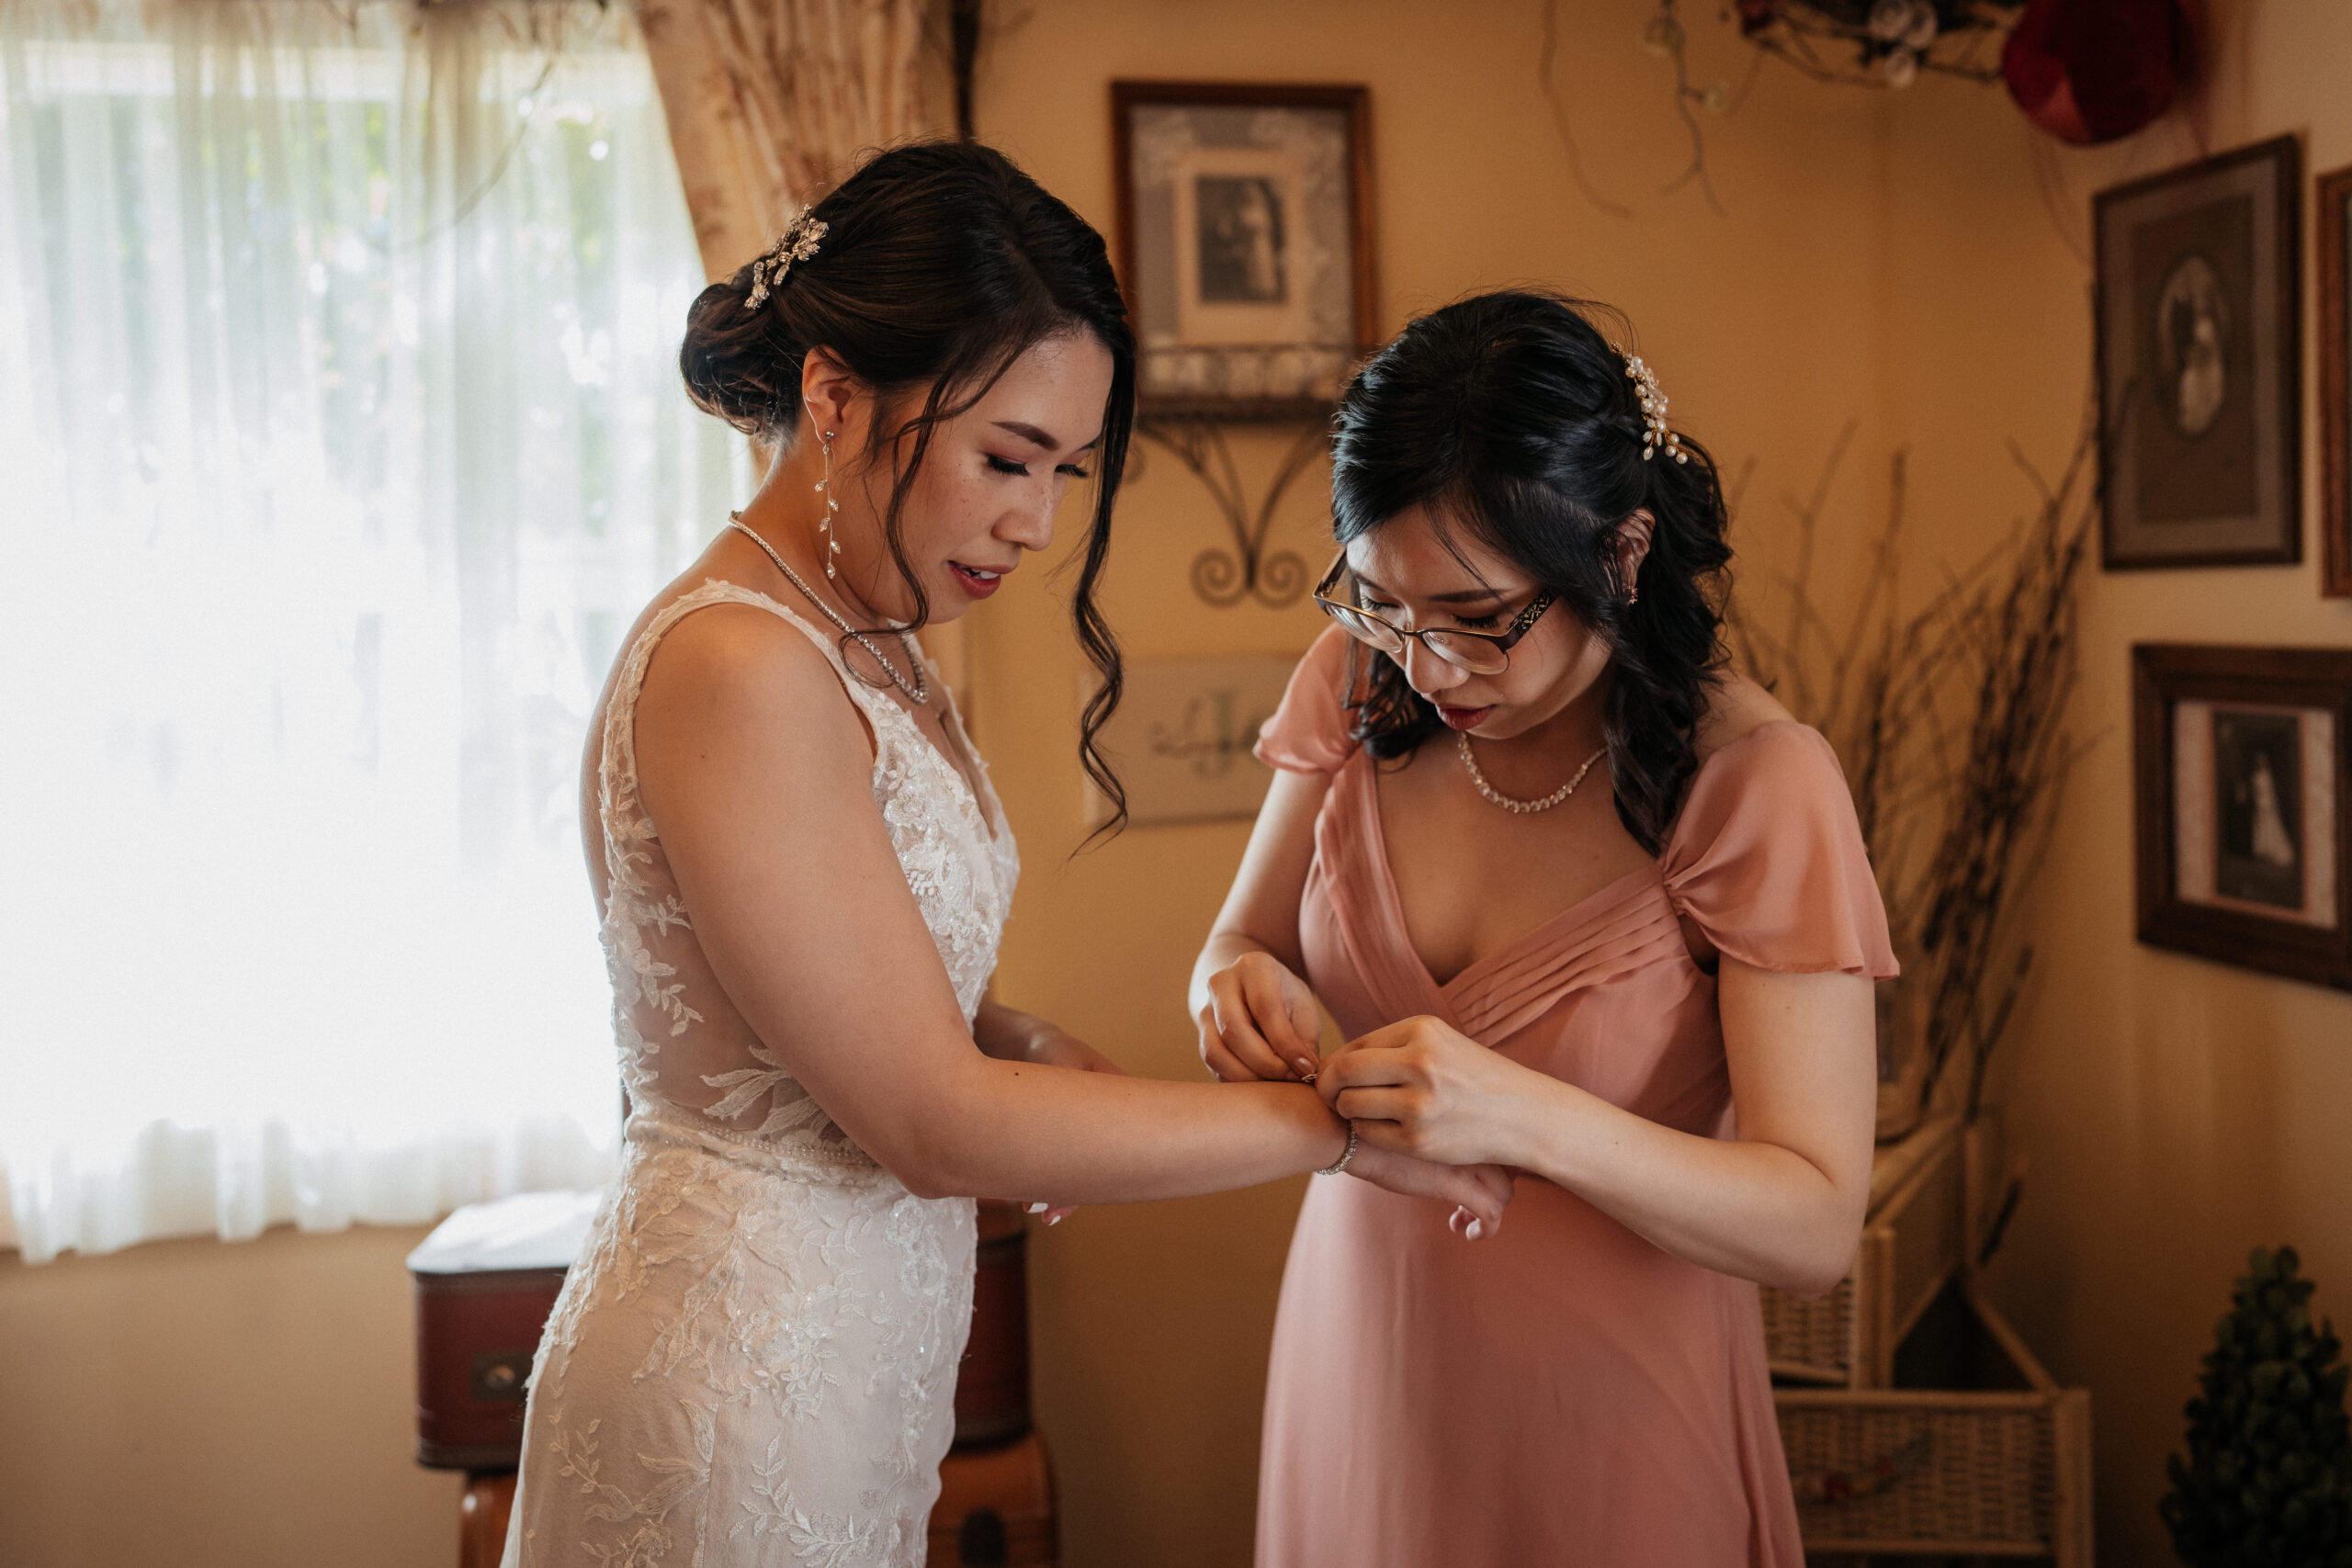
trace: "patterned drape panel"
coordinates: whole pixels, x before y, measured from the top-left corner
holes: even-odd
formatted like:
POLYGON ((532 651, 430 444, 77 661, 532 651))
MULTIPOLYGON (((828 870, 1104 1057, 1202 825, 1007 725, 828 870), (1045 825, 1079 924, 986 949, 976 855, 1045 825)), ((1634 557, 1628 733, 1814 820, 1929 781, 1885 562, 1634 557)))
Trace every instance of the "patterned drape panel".
MULTIPOLYGON (((639 16, 661 95, 706 274, 713 281, 728 276, 765 250, 793 215, 855 168, 861 152, 916 137, 928 129, 919 69, 926 7, 922 0, 638 0, 639 16)), ((923 639, 976 730, 967 629, 960 623, 930 628, 923 639)), ((754 467, 764 470, 768 452, 754 443, 754 467)))
POLYGON ((728 276, 763 251, 796 211, 854 169, 860 152, 915 136, 927 128, 918 67, 925 15, 922 0, 639 0, 639 8, 707 271, 713 279, 728 276))

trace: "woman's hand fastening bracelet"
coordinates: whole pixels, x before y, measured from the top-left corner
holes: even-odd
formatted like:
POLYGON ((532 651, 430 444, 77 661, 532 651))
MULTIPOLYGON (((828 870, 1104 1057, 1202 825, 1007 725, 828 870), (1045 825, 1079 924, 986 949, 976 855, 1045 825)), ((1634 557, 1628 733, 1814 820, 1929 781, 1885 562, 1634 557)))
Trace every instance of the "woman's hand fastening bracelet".
POLYGON ((1348 1125, 1348 1137, 1343 1152, 1334 1164, 1314 1173, 1322 1176, 1337 1176, 1345 1172, 1359 1146, 1359 1134, 1354 1123, 1351 1121, 1348 1125))

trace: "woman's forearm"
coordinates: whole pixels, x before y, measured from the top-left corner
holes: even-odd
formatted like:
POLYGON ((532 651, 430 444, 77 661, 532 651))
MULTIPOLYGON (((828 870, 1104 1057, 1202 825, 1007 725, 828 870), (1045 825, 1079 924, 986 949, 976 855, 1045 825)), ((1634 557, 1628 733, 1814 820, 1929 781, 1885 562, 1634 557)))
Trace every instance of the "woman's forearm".
POLYGON ((1306 1085, 1186 1085, 973 1055, 951 1082, 927 1086, 922 1104, 900 1123, 908 1133, 899 1148, 870 1150, 918 1195, 1024 1195, 1085 1204, 1147 1201, 1188 1196, 1256 1184, 1328 1167, 1338 1159, 1347 1142, 1347 1127, 1306 1085))
POLYGON ((1866 1193, 1843 1190, 1817 1165, 1790 1148, 1770 1143, 1711 1138, 1672 1130, 1559 1080, 1544 1078, 1532 1085, 1511 1130, 1509 1162, 1568 1190, 1663 1249, 1693 1263, 1806 1296, 1826 1292, 1847 1272, 1857 1247, 1866 1193))

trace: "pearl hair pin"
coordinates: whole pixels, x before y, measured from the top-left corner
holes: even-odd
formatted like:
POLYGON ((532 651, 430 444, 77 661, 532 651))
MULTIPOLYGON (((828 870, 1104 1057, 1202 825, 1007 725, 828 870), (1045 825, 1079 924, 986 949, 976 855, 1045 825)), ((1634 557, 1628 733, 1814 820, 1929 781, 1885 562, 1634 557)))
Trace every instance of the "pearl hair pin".
POLYGON ((1645 444, 1642 456, 1646 462, 1662 449, 1679 463, 1688 463, 1688 455, 1679 446, 1679 439, 1667 422, 1668 400, 1660 389, 1655 374, 1638 355, 1625 355, 1619 350, 1626 364, 1625 375, 1636 384, 1645 431, 1645 444))
POLYGON ((752 265, 752 285, 746 301, 746 312, 757 311, 775 288, 780 287, 793 264, 812 259, 830 227, 826 222, 812 220, 805 211, 787 225, 772 248, 752 265))

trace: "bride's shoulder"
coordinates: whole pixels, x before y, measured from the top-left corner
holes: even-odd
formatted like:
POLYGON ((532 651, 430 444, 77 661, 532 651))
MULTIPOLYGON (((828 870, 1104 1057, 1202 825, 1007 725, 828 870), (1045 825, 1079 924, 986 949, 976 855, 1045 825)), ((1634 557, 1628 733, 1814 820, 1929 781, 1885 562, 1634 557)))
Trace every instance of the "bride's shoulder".
POLYGON ((1747 676, 1726 669, 1711 679, 1708 702, 1701 717, 1696 737, 1696 750, 1702 762, 1767 725, 1795 721, 1792 714, 1770 690, 1747 676))
POLYGON ((669 597, 650 609, 635 636, 656 628, 660 639, 647 651, 638 718, 641 728, 657 714, 673 713, 694 725, 753 724, 826 733, 846 723, 850 731, 866 728, 854 705, 844 702, 843 682, 831 660, 807 628, 752 596, 696 590, 669 597))

